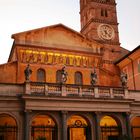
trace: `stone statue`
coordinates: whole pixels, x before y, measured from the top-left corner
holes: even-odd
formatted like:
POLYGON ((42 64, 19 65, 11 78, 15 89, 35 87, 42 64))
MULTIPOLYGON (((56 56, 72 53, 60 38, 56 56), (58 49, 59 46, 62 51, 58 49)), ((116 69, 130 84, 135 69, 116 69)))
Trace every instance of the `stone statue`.
POLYGON ((127 74, 123 72, 122 71, 120 77, 123 88, 124 87, 128 86, 127 85, 127 74))
POLYGON ((63 66, 61 70, 61 73, 62 77, 61 82, 64 83, 67 81, 67 77, 68 75, 65 69, 67 67, 63 66))
POLYGON ((30 76, 32 73, 32 69, 31 71, 30 66, 29 63, 24 71, 25 77, 26 82, 27 81, 30 81, 30 76))
POLYGON ((97 74, 95 68, 93 73, 92 71, 91 74, 91 84, 94 85, 97 83, 97 74))

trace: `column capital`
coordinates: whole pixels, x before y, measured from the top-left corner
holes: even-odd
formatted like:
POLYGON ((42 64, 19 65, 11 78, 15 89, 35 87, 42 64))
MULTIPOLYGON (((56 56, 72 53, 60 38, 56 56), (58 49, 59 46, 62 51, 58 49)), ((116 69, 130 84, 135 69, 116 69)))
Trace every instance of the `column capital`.
POLYGON ((68 111, 64 111, 66 110, 62 111, 61 112, 61 113, 67 115, 68 113, 68 111))
POLYGON ((126 115, 129 116, 131 115, 131 112, 126 112, 126 115))
POLYGON ((94 114, 100 116, 102 113, 103 112, 97 111, 93 112, 96 113, 94 114))
POLYGON ((24 113, 31 113, 33 111, 30 109, 26 109, 25 108, 24 113))

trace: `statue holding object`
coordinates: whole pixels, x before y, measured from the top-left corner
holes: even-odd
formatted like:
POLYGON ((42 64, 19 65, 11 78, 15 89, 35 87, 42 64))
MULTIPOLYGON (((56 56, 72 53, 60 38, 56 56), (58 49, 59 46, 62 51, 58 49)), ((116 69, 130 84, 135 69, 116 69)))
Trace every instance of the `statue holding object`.
POLYGON ((24 71, 25 77, 26 82, 27 81, 30 81, 30 76, 32 73, 32 69, 31 71, 30 66, 29 63, 24 71))
POLYGON ((127 79, 127 74, 123 72, 122 71, 120 76, 121 82, 123 87, 127 87, 127 81, 128 77, 127 79))
POLYGON ((64 83, 67 81, 67 77, 68 75, 65 69, 67 68, 64 66, 63 66, 61 70, 61 77, 62 75, 61 79, 62 77, 61 82, 64 83))
POLYGON ((92 70, 91 75, 91 83, 92 85, 96 85, 97 81, 97 74, 95 68, 94 69, 94 73, 92 70))

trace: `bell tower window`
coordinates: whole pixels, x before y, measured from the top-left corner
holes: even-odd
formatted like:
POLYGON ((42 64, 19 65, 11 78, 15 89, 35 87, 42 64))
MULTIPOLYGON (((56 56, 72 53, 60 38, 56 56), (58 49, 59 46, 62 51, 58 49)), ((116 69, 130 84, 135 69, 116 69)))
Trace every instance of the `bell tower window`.
POLYGON ((106 9, 101 9, 101 16, 104 17, 108 17, 108 10, 106 9))

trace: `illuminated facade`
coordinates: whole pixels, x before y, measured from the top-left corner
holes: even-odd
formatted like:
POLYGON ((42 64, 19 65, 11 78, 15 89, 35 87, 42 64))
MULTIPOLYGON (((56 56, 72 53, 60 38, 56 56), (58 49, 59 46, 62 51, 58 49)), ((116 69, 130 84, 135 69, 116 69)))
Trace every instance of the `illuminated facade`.
POLYGON ((0 140, 127 140, 140 140, 140 102, 139 61, 140 57, 139 46, 134 51, 130 52, 120 47, 118 29, 115 0, 80 0, 81 29, 81 33, 75 31, 62 24, 53 25, 33 30, 23 32, 11 35, 14 41, 7 64, 0 65, 0 140))

